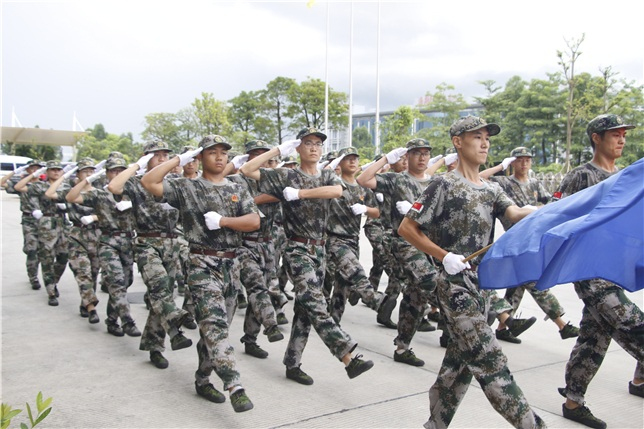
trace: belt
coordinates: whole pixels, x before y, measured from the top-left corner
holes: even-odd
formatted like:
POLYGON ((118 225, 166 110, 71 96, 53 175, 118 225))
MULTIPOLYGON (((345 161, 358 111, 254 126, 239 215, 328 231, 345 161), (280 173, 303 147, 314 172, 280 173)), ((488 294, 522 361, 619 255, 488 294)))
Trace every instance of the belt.
POLYGON ((47 214, 43 213, 43 217, 52 217, 61 216, 61 217, 65 215, 62 213, 47 214))
POLYGON ((133 236, 132 232, 116 231, 108 231, 107 230, 106 235, 109 235, 113 237, 123 237, 132 238, 133 236))
POLYGON ((211 256, 214 256, 222 258, 226 258, 231 259, 236 257, 236 251, 221 251, 204 249, 190 248, 190 253, 195 254, 211 256))
POLYGON ((81 228, 89 229, 93 229, 97 227, 97 225, 95 222, 90 224, 86 225, 81 222, 75 221, 73 220, 71 221, 74 226, 81 228))
POLYGON ((312 239, 304 237, 296 236, 292 236, 288 238, 289 240, 307 244, 324 246, 326 242, 326 240, 320 240, 312 239))
POLYGON ((138 232, 137 235, 139 237, 160 238, 177 238, 177 234, 173 233, 163 232, 138 232))
POLYGON ((269 236, 262 237, 246 236, 245 237, 244 235, 243 240, 256 242, 261 243, 270 241, 273 238, 269 236))
POLYGON ((32 216, 32 212, 28 212, 24 211, 23 210, 22 215, 26 216, 30 216, 30 217, 32 216))

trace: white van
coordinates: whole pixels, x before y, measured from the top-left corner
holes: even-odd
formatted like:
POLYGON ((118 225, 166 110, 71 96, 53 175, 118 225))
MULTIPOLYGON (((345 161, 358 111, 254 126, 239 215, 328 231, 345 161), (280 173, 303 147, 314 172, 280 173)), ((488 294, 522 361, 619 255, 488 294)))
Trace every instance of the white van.
POLYGON ((22 156, 18 156, 6 155, 2 154, 0 157, 0 177, 4 176, 15 170, 15 169, 24 165, 28 162, 32 160, 32 158, 22 156))

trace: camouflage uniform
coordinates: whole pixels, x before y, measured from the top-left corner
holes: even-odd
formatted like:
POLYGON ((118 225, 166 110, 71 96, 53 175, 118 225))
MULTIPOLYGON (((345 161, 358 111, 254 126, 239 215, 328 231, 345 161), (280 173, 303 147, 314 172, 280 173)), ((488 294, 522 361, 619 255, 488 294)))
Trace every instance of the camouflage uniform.
MULTIPOLYGON (((368 278, 374 289, 378 290, 382 274, 385 268, 385 264, 384 260, 386 252, 383 242, 384 229, 380 218, 367 218, 363 226, 363 230, 372 247, 372 266, 370 269, 368 278)), ((378 209, 382 211, 383 203, 376 202, 378 209)), ((374 192, 367 188, 367 192, 373 194, 373 199, 377 201, 374 192)))
MULTIPOLYGON (((487 322, 488 303, 479 292, 476 270, 468 270, 449 276, 444 269, 440 269, 436 279, 438 300, 451 338, 436 381, 429 391, 430 405, 430 416, 425 428, 448 427, 474 376, 491 404, 509 423, 518 428, 529 428, 545 426, 541 420, 531 409, 521 390, 514 380, 507 366, 507 359, 487 322)), ((497 185, 491 184, 477 186, 469 182, 456 171, 435 178, 406 215, 419 224, 422 232, 445 251, 461 254, 470 254, 488 244, 495 218, 503 214, 513 203, 497 185)), ((475 260, 469 263, 475 266, 479 261, 475 260)))
MULTIPOLYGON (((590 279, 574 283, 575 291, 584 304, 580 326, 580 332, 567 364, 565 374, 567 398, 579 404, 583 404, 587 388, 602 363, 612 339, 637 360, 634 378, 644 379, 644 312, 628 298, 621 287, 602 279, 590 279)), ((565 176, 559 189, 563 198, 596 184, 610 177, 613 173, 609 173, 590 162, 574 169, 565 176)))
POLYGON ((311 189, 323 186, 340 185, 340 180, 332 170, 321 170, 318 175, 311 176, 298 169, 278 169, 272 170, 261 168, 260 173, 260 191, 279 198, 282 203, 285 233, 288 239, 283 256, 285 265, 289 276, 294 285, 295 299, 293 320, 291 334, 283 362, 288 369, 299 367, 301 359, 312 325, 322 340, 334 356, 340 360, 358 345, 335 322, 328 312, 326 300, 322 291, 325 273, 325 232, 328 214, 329 200, 321 199, 310 199, 287 201, 283 195, 283 189, 288 186, 300 189, 311 189))
MULTIPOLYGON (((28 187, 28 197, 32 199, 35 208, 41 210, 44 216, 37 221, 38 239, 39 243, 38 253, 45 285, 49 297, 55 296, 57 292, 57 285, 66 267, 68 260, 68 245, 66 231, 65 210, 61 209, 57 204, 65 205, 64 200, 55 201, 46 197, 45 193, 51 184, 47 182, 35 182, 28 187)), ((61 168, 60 163, 50 160, 47 164, 47 168, 61 168)), ((69 189, 68 184, 62 183, 61 189, 69 189)))
POLYGON ((190 247, 190 264, 188 274, 188 287, 195 304, 195 317, 199 327, 200 339, 197 345, 199 367, 195 374, 197 386, 209 385, 209 377, 213 370, 222 379, 225 390, 240 384, 240 375, 237 369, 233 348, 228 339, 228 327, 233 317, 236 306, 236 290, 233 282, 234 272, 240 269, 236 259, 237 252, 242 243, 241 233, 227 228, 209 230, 206 225, 204 214, 210 211, 215 211, 225 217, 237 217, 252 213, 257 213, 257 209, 249 193, 239 185, 226 179, 220 183, 213 183, 202 178, 196 179, 179 178, 164 181, 163 187, 164 197, 168 203, 179 210, 185 237, 190 247))
POLYGON ((139 350, 163 352, 166 333, 173 337, 178 331, 189 313, 185 310, 176 307, 173 296, 174 284, 179 266, 174 229, 178 219, 178 210, 165 204, 158 203, 154 196, 145 190, 141 184, 141 176, 133 176, 124 184, 123 193, 133 202, 132 211, 137 236, 134 243, 134 251, 138 269, 146 286, 150 308, 145 327, 143 331, 139 350))

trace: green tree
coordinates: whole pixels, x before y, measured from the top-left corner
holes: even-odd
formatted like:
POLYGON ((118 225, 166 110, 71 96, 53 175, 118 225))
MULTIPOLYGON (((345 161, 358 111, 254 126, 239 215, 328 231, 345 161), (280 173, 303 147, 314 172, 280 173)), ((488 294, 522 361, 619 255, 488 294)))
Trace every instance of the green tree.
POLYGON ((266 106, 265 91, 242 91, 239 95, 229 101, 231 107, 228 109, 229 119, 234 133, 234 140, 240 142, 245 143, 254 139, 261 139, 270 142, 274 141, 275 137, 275 131, 265 114, 266 106))
POLYGON ((97 161, 106 159, 110 152, 117 151, 122 153, 128 162, 132 162, 138 159, 142 153, 142 146, 133 142, 132 133, 117 135, 105 132, 104 127, 100 124, 96 125, 100 125, 98 135, 105 138, 99 139, 95 136, 93 131, 97 126, 92 129, 88 129, 89 135, 80 140, 77 144, 77 159, 85 157, 89 157, 97 161))
POLYGON ((352 144, 358 151, 360 155, 361 160, 367 160, 363 164, 367 162, 372 160, 375 155, 375 147, 373 143, 371 135, 366 127, 358 127, 352 130, 352 144))
POLYGON ((281 144, 288 130, 289 121, 287 112, 290 103, 289 98, 289 93, 292 87, 298 84, 294 79, 283 77, 277 77, 268 83, 263 95, 265 102, 265 109, 264 114, 269 123, 271 123, 275 134, 276 144, 281 144))
POLYGON ((231 133, 232 129, 228 121, 227 106, 225 102, 215 99, 212 93, 202 92, 202 98, 198 98, 193 101, 194 112, 196 119, 198 133, 203 136, 211 134, 216 134, 228 137, 231 133))
POLYGON ((395 148, 402 147, 413 137, 413 125, 415 120, 424 117, 418 109, 408 106, 401 106, 394 111, 393 114, 384 118, 381 129, 382 136, 381 140, 383 144, 382 153, 386 153, 395 148))
POLYGON ((429 142, 434 153, 444 153, 447 148, 452 146, 449 139, 449 128, 460 117, 460 111, 468 106, 462 94, 454 92, 456 87, 449 85, 444 82, 436 86, 436 91, 433 93, 427 92, 427 95, 431 97, 431 101, 422 107, 430 112, 428 117, 421 115, 416 118, 425 121, 430 121, 433 125, 429 128, 424 128, 418 132, 417 136, 423 138, 429 142))
POLYGON ((344 127, 348 120, 348 106, 347 95, 342 92, 333 91, 329 86, 328 107, 328 116, 329 124, 324 124, 325 110, 325 83, 319 79, 310 78, 298 85, 293 85, 289 90, 288 94, 290 104, 287 109, 287 113, 291 120, 289 128, 296 133, 303 127, 314 127, 323 130, 327 130, 334 127, 339 128, 344 127))
POLYGON ((177 122, 177 115, 173 113, 152 113, 147 115, 146 115, 144 119, 146 126, 141 135, 143 139, 147 141, 159 139, 167 143, 172 150, 179 151, 183 143, 180 133, 180 128, 177 122))

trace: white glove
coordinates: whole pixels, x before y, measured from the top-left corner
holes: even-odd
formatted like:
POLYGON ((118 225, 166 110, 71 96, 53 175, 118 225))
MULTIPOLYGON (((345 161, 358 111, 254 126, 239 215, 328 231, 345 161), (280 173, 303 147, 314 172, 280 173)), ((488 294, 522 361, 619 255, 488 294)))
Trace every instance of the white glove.
POLYGON ((367 206, 362 204, 357 204, 357 203, 353 205, 352 204, 351 209, 355 216, 356 215, 361 215, 367 212, 367 206))
POLYGON ((299 189, 294 188, 290 187, 286 187, 283 191, 283 194, 286 200, 289 201, 299 200, 299 189))
POLYGON ((78 169, 78 167, 76 166, 73 167, 68 170, 68 171, 63 174, 63 177, 66 179, 70 178, 78 169))
POLYGON ((99 162, 99 163, 94 166, 96 172, 97 171, 99 170, 106 164, 107 160, 103 160, 99 162))
POLYGON ((457 153, 454 153, 446 155, 444 161, 446 166, 448 166, 454 163, 458 158, 458 154, 457 153))
POLYGON ((130 201, 122 201, 117 203, 116 204, 116 208, 120 211, 124 211, 130 209, 132 206, 132 202, 130 201))
POLYGON ((462 260, 466 258, 462 255, 456 255, 450 252, 444 257, 442 262, 446 272, 451 275, 454 275, 466 269, 471 268, 469 262, 462 262, 462 260))
POLYGON ((161 203, 160 206, 163 210, 171 210, 175 208, 169 204, 166 201, 165 203, 161 203))
POLYGON ((82 216, 80 219, 81 223, 84 225, 88 225, 94 222, 95 221, 93 215, 88 215, 86 216, 82 216))
POLYGON ((37 209, 32 212, 32 216, 37 220, 43 217, 43 215, 42 211, 37 209))
POLYGON ((372 161, 366 164, 361 167, 361 170, 364 171, 368 168, 377 161, 372 161))
POLYGON ((103 169, 96 171, 95 173, 85 178, 87 179, 85 179, 90 185, 100 177, 105 174, 105 170, 103 169))
POLYGON ((14 174, 17 175, 19 175, 23 173, 29 167, 28 165, 24 165, 20 167, 19 167, 14 170, 14 174))
POLYGON ((47 171, 47 168, 45 167, 43 167, 37 170, 33 173, 32 173, 34 177, 38 177, 47 171))
POLYGON ((76 164, 67 164, 63 169, 63 173, 67 173, 69 171, 76 166, 74 165, 76 164))
POLYGON ((139 169, 144 169, 146 168, 148 163, 153 156, 154 158, 154 153, 150 153, 145 155, 144 155, 135 162, 139 167, 139 169))
POLYGON ((339 164, 345 156, 346 155, 342 155, 332 161, 331 161, 329 165, 332 170, 335 170, 339 164))
POLYGON ((285 162, 283 161, 279 163, 276 167, 276 168, 280 168, 284 166, 285 162))
POLYGON ((376 195, 375 196, 377 200, 377 201, 382 203, 384 200, 384 195, 382 193, 378 192, 374 194, 376 195))
POLYGON ((188 163, 193 161, 198 154, 202 152, 203 149, 204 148, 200 147, 196 149, 191 151, 188 151, 182 154, 178 155, 180 162, 179 166, 183 167, 185 165, 188 163))
POLYGON ((531 205, 526 205, 521 208, 528 208, 534 211, 538 210, 538 207, 531 205))
POLYGON ((396 207, 400 214, 405 215, 406 215, 412 206, 413 205, 409 202, 405 200, 401 201, 396 202, 396 207))
POLYGON ((247 154, 245 155, 239 155, 234 157, 231 162, 232 162, 235 168, 235 169, 239 169, 242 165, 248 161, 249 155, 247 154))
POLYGON ((280 156, 283 157, 290 155, 300 144, 302 140, 296 139, 298 140, 290 140, 283 143, 278 146, 278 148, 280 152, 280 156))
POLYGON ((329 161, 322 161, 317 164, 317 168, 320 170, 324 169, 329 163, 329 161))
POLYGON ((406 148, 396 148, 386 154, 386 157, 389 164, 394 164, 397 162, 407 153, 408 149, 406 148))
POLYGON ((431 158, 428 163, 428 166, 431 166, 444 157, 442 156, 444 155, 438 155, 438 156, 431 158))
POLYGON ((205 221, 206 225, 209 230, 215 230, 220 229, 220 221, 222 217, 223 216, 214 211, 211 211, 204 214, 205 221))
POLYGON ((506 170, 511 163, 515 160, 516 160, 516 157, 510 157, 503 159, 503 160, 501 164, 504 171, 505 170, 506 170))
POLYGON ((67 210, 67 207, 65 203, 56 203, 56 207, 57 205, 58 209, 63 210, 67 210))

